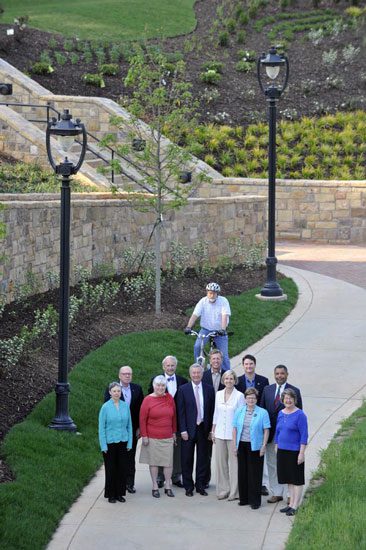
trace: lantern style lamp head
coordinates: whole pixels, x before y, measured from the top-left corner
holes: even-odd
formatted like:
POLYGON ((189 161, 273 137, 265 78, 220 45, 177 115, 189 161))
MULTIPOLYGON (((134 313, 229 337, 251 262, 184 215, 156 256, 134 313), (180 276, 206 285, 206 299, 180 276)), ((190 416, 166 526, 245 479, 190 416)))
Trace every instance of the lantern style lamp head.
POLYGON ((68 109, 65 109, 59 121, 54 117, 48 124, 46 132, 46 143, 48 159, 55 173, 63 176, 68 177, 77 173, 81 166, 85 157, 87 142, 87 136, 85 126, 81 123, 80 119, 72 120, 72 116, 68 109), (51 146, 51 136, 57 138, 63 151, 67 152, 72 146, 77 136, 82 136, 81 151, 78 162, 74 164, 68 160, 66 155, 64 161, 58 165, 57 165, 53 158, 51 146))
POLYGON ((282 54, 278 54, 276 47, 272 46, 267 54, 263 53, 257 62, 257 74, 260 87, 265 96, 271 99, 279 99, 287 85, 289 76, 289 65, 287 57, 282 54), (267 85, 264 85, 263 80, 263 67, 269 81, 267 85), (281 72, 282 78, 279 84, 275 83, 281 72))

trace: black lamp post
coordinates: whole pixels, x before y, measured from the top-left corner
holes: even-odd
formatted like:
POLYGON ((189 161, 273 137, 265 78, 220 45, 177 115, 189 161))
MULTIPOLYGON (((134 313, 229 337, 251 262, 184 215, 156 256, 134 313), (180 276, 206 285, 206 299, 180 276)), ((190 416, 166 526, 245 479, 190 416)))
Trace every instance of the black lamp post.
POLYGON ((269 158, 268 183, 268 255, 266 259, 267 271, 267 280, 261 291, 260 296, 264 298, 275 299, 285 299, 282 289, 276 279, 276 269, 277 259, 275 255, 275 199, 276 177, 276 115, 277 103, 285 89, 287 85, 289 74, 289 64, 286 56, 278 54, 276 47, 271 47, 268 54, 263 53, 257 63, 257 72, 259 85, 268 102, 269 108, 269 141, 268 154, 269 158), (282 78, 279 84, 274 82, 280 74, 282 78), (266 77, 264 75, 263 68, 265 68, 266 77))
POLYGON ((87 137, 85 128, 78 118, 74 123, 68 110, 64 110, 60 120, 54 118, 48 124, 46 132, 46 143, 48 159, 55 173, 62 177, 61 184, 61 214, 60 237, 60 285, 59 318, 59 345, 58 368, 58 381, 55 388, 56 396, 56 414, 49 427, 57 430, 76 431, 76 426, 70 417, 68 411, 68 396, 69 392, 68 375, 69 324, 69 289, 70 267, 70 177, 78 172, 84 160, 87 142, 87 137), (74 164, 65 156, 64 161, 57 165, 53 159, 50 137, 55 136, 66 153, 74 143, 75 137, 82 135, 82 147, 78 163, 74 164))

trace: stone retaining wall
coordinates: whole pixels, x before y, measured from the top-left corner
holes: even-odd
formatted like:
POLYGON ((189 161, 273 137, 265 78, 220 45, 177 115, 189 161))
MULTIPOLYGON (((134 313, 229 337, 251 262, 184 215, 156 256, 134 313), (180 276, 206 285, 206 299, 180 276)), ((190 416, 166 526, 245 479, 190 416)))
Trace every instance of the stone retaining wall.
MULTIPOLYGON (((59 265, 60 213, 60 204, 59 195, 34 195, 0 195, 0 203, 6 207, 0 211, 0 221, 6 222, 6 237, 1 243, 1 251, 6 257, 0 270, 0 291, 7 294, 8 300, 12 299, 12 290, 15 282, 24 283, 27 270, 43 278, 47 272, 58 273, 59 265)), ((72 199, 71 256, 72 265, 91 269, 99 263, 113 264, 117 272, 123 250, 131 246, 137 249, 146 247, 155 219, 152 214, 138 212, 131 207, 127 201, 114 198, 112 194, 96 195, 83 195, 73 194, 72 199)), ((228 198, 200 199, 194 198, 189 200, 189 204, 180 210, 167 214, 164 220, 162 240, 162 251, 164 260, 171 241, 178 241, 191 248, 198 240, 207 240, 209 244, 209 255, 213 262, 221 255, 227 254, 228 238, 238 237, 247 245, 262 242, 266 237, 265 227, 266 201, 264 197, 238 196, 228 198)), ((44 281, 42 290, 46 290, 48 282, 44 281)))
MULTIPOLYGON (((278 180, 276 188, 276 224, 277 238, 296 239, 318 242, 343 244, 348 243, 357 244, 366 243, 366 181, 330 181, 308 180, 278 180)), ((199 189, 200 197, 211 196, 232 196, 246 194, 268 196, 268 184, 267 180, 239 178, 224 178, 209 185, 204 185, 199 189)))

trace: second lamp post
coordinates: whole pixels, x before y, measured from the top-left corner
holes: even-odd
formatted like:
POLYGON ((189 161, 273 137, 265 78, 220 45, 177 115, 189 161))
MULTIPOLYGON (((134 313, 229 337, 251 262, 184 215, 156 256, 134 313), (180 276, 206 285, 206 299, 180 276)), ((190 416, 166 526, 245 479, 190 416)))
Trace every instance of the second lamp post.
POLYGON ((267 273, 267 281, 261 290, 260 297, 267 299, 286 299, 282 289, 276 279, 276 269, 277 259, 275 255, 275 225, 276 203, 275 195, 276 183, 276 129, 277 103, 287 85, 289 74, 289 66, 287 57, 283 55, 278 55, 276 47, 271 47, 268 54, 263 53, 257 63, 257 74, 260 87, 266 98, 269 106, 269 135, 268 158, 269 162, 268 175, 268 255, 266 259, 267 273), (281 74, 280 82, 277 84, 277 78, 281 74))

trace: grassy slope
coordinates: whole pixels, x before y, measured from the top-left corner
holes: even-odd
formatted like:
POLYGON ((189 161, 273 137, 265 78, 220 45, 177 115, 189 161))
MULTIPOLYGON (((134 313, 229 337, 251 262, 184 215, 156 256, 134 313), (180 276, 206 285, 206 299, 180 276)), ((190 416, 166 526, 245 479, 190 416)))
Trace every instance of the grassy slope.
MULTIPOLYGON (((47 396, 34 410, 25 421, 15 426, 6 437, 2 451, 16 475, 16 482, 0 485, 0 547, 9 550, 38 550, 47 543, 61 518, 94 474, 101 461, 97 438, 97 417, 106 384, 116 378, 118 367, 122 364, 129 364, 134 370, 134 380, 142 384, 145 391, 151 376, 160 370, 162 358, 169 353, 177 355, 180 364, 179 372, 187 375, 187 367, 192 361, 193 340, 186 336, 181 331, 163 330, 154 332, 134 333, 116 337, 95 351, 86 356, 70 374, 72 392, 70 398, 70 413, 81 434, 58 433, 47 428, 54 414, 55 397, 53 393, 47 396)), ((232 306, 234 335, 230 343, 230 354, 234 355, 269 332, 290 312, 297 299, 297 290, 292 280, 282 280, 281 285, 289 297, 288 302, 260 302, 254 296, 258 289, 229 299, 232 306)))
POLYGON ((73 0, 64 0, 60 1, 50 0, 3 0, 2 5, 5 11, 1 22, 12 23, 15 17, 28 15, 30 18, 29 25, 42 30, 58 32, 66 36, 76 36, 82 39, 94 40, 118 40, 133 39, 142 37, 149 38, 161 36, 174 36, 192 31, 196 24, 193 8, 194 0, 130 0, 73 0))
POLYGON ((301 508, 297 516, 286 547, 287 550, 311 550, 315 549, 332 550, 336 548, 341 548, 345 550, 366 549, 366 486, 365 465, 366 443, 366 404, 364 403, 350 418, 345 421, 338 435, 323 453, 321 466, 316 477, 323 478, 323 482, 301 508))

